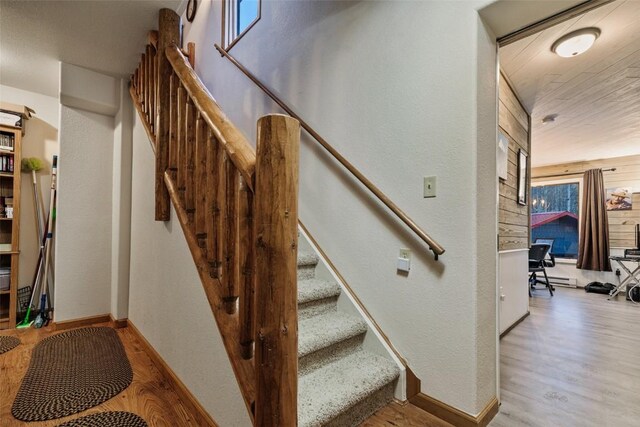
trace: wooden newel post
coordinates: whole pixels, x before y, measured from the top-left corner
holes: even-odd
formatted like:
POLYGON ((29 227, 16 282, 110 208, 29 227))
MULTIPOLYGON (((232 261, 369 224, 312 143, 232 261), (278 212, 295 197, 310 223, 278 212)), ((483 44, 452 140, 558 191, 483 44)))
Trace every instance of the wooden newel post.
POLYGON ((256 380, 255 425, 262 427, 289 427, 297 425, 297 370, 298 366, 297 343, 297 269, 298 175, 300 128, 299 122, 291 117, 282 115, 269 115, 258 119, 258 130, 255 179, 256 275, 256 290, 255 294, 256 312, 255 360, 256 380))
POLYGON ((155 216, 156 221, 168 221, 170 217, 170 198, 164 180, 164 174, 168 167, 170 131, 170 80, 172 72, 172 68, 164 52, 167 46, 180 43, 180 18, 172 9, 161 9, 159 13, 159 25, 156 60, 157 80, 158 88, 157 92, 156 107, 158 112, 157 121, 154 125, 156 137, 155 216))

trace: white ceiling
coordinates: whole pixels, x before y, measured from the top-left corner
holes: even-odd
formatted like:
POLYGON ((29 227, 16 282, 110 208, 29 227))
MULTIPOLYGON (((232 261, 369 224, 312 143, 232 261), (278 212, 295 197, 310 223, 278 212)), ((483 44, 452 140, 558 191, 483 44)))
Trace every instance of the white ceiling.
POLYGON ((0 0, 0 84, 11 86, 51 96, 58 96, 59 77, 58 60, 113 75, 127 75, 133 71, 143 49, 148 31, 157 28, 158 10, 164 7, 178 10, 183 0, 140 0, 64 1, 46 0, 42 1, 0 0))
POLYGON ((500 64, 525 107, 532 115, 532 165, 537 166, 640 154, 640 0, 618 0, 500 49, 500 64), (570 31, 591 26, 599 27, 602 33, 592 48, 584 54, 570 58, 562 58, 551 52, 550 48, 554 41, 570 31), (555 123, 543 125, 542 118, 551 114, 558 114, 555 123))

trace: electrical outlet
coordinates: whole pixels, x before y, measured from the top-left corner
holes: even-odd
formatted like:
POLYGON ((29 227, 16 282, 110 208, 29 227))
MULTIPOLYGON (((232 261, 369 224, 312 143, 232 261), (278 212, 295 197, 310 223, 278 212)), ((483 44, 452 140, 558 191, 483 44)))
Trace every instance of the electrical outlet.
POLYGON ((406 259, 410 259, 411 257, 411 251, 410 249, 406 249, 402 248, 404 249, 400 249, 399 254, 399 258, 406 259))
POLYGON ((431 198, 436 197, 436 178, 435 176, 431 176, 429 177, 424 177, 423 188, 423 194, 424 198, 431 198))

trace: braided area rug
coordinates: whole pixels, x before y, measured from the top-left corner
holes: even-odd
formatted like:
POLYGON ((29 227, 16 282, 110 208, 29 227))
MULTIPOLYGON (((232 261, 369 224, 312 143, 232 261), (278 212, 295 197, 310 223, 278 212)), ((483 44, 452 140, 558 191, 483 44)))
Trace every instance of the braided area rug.
POLYGON ((117 411, 119 412, 110 412, 98 413, 72 420, 58 426, 59 427, 148 427, 147 423, 142 418, 135 414, 127 412, 117 411))
POLYGON ((16 419, 24 421, 40 421, 60 418, 77 413, 98 405, 114 396, 129 386, 133 378, 133 374, 123 346, 115 331, 107 327, 92 327, 72 330, 45 338, 34 347, 29 367, 18 392, 12 408, 12 414, 16 419))
POLYGON ((11 350, 19 345, 21 341, 17 338, 12 336, 0 336, 0 354, 2 354, 10 350, 11 350))

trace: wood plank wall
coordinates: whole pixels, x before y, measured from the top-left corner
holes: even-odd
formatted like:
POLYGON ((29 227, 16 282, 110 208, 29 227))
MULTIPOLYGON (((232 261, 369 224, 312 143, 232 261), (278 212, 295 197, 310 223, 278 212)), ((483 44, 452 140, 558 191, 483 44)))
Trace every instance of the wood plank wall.
MULTIPOLYGON (((530 184, 528 179, 527 186, 527 205, 520 205, 517 201, 517 172, 518 152, 520 148, 528 155, 530 151, 530 117, 519 101, 503 74, 501 72, 499 86, 499 130, 509 139, 508 168, 508 177, 507 181, 499 180, 499 223, 498 246, 499 251, 518 249, 528 249, 530 240, 530 222, 529 207, 530 184)), ((529 158, 529 177, 530 173, 531 158, 529 158)))
MULTIPOLYGON (((605 188, 631 187, 633 194, 633 209, 626 211, 609 211, 608 216, 610 231, 610 248, 630 248, 635 246, 634 228, 636 224, 640 224, 640 155, 578 162, 533 168, 531 176, 537 182, 556 180, 560 178, 535 178, 541 176, 568 173, 576 173, 575 177, 579 177, 585 170, 596 168, 617 168, 615 172, 604 172, 604 180, 605 188)), ((571 178, 571 176, 561 178, 571 178)))

